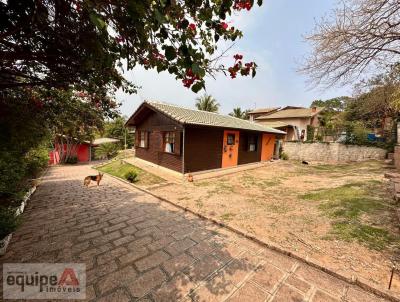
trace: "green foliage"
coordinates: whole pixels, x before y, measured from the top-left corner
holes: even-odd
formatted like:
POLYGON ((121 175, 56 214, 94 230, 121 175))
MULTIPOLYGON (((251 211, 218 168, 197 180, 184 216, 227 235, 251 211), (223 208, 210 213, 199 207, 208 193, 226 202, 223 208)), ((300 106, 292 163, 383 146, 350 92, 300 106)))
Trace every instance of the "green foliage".
POLYGON ((289 160, 289 157, 287 153, 283 152, 280 153, 280 158, 283 160, 289 160))
POLYGON ((136 171, 132 170, 130 171, 129 171, 124 175, 125 179, 132 183, 134 183, 138 181, 139 179, 138 180, 138 175, 136 171))
POLYGON ((105 159, 110 159, 114 157, 118 154, 118 151, 120 148, 118 144, 110 143, 104 143, 106 144, 102 144, 96 148, 95 149, 95 157, 98 159, 107 158, 105 159))
POLYGON ((195 104, 197 109, 203 111, 214 112, 214 113, 218 112, 218 111, 220 104, 210 95, 205 94, 202 96, 197 98, 196 100, 196 104, 195 104))
POLYGON ((4 207, 0 207, 0 240, 1 240, 6 236, 11 233, 15 231, 18 226, 20 222, 20 216, 16 216, 14 208, 4 207))
POLYGON ((26 166, 26 172, 27 174, 32 176, 33 177, 37 177, 42 170, 47 166, 49 159, 49 151, 47 147, 43 146, 39 146, 38 148, 32 149, 26 153, 25 158, 26 166))
POLYGON ((356 240, 364 244, 373 249, 381 250, 385 248, 394 241, 400 240, 387 230, 374 224, 373 221, 379 221, 381 215, 386 212, 391 210, 388 204, 385 196, 371 196, 370 192, 380 192, 379 187, 383 184, 378 181, 367 181, 348 184, 335 188, 320 190, 302 195, 301 199, 319 201, 323 203, 318 207, 326 216, 336 219, 332 224, 332 234, 341 239, 349 241, 356 240))
POLYGON ((78 159, 77 156, 70 156, 63 162, 66 164, 76 164, 78 163, 78 159))
POLYGON ((311 125, 307 125, 307 141, 310 142, 314 141, 314 139, 315 127, 314 127, 311 125))
POLYGON ((24 161, 22 156, 19 156, 19 154, 15 154, 2 151, 4 152, 0 152, 0 197, 5 196, 7 197, 13 195, 21 189, 21 183, 26 174, 26 165, 24 161))
POLYGON ((247 120, 249 119, 249 112, 252 110, 247 110, 241 111, 243 110, 239 107, 235 108, 234 108, 232 112, 228 114, 231 116, 242 119, 247 120))
MULTIPOLYGON (((4 20, 1 47, 7 49, 6 64, 0 69, 6 80, 1 83, 2 88, 12 87, 29 84, 50 87, 67 87, 73 84, 77 89, 99 95, 122 88, 125 92, 134 93, 138 88, 124 79, 122 72, 141 64, 146 69, 154 69, 158 72, 167 71, 184 82, 186 87, 191 87, 194 92, 204 87, 206 74, 228 71, 226 67, 218 62, 220 54, 216 53, 219 40, 231 42, 242 37, 242 32, 238 29, 228 25, 228 19, 237 11, 244 9, 236 5, 236 1, 205 0, 195 1, 190 0, 178 1, 115 1, 111 3, 104 1, 46 1, 41 3, 39 8, 35 0, 0 1, 0 19, 4 20), (19 45, 24 45, 22 50, 19 45)), ((255 73, 255 64, 253 69, 242 73, 246 75, 255 73)), ((250 9, 254 2, 250 1, 250 9)), ((104 101, 100 97, 99 104, 104 101)), ((261 5, 261 0, 256 2, 261 5)))
POLYGON ((98 168, 99 171, 111 174, 112 175, 118 177, 122 179, 126 179, 125 176, 127 173, 132 171, 137 173, 138 177, 137 178, 137 184, 145 186, 157 184, 165 182, 165 180, 153 174, 147 172, 133 165, 122 162, 124 161, 115 160, 110 163, 105 165, 98 168))
POLYGON ((120 140, 119 144, 121 149, 124 147, 125 139, 126 136, 126 140, 127 148, 131 148, 133 145, 134 139, 132 135, 128 133, 128 129, 125 126, 126 119, 122 116, 118 116, 112 120, 105 123, 103 136, 104 135, 106 137, 119 139, 120 140))

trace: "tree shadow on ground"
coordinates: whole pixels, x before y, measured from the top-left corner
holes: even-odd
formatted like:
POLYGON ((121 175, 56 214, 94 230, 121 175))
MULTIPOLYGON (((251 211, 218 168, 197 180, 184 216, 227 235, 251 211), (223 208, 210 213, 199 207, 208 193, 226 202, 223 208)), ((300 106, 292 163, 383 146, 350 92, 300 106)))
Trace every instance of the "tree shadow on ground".
POLYGON ((132 300, 148 298, 155 301, 176 301, 189 296, 194 301, 205 301, 211 297, 227 297, 245 277, 255 269, 261 260, 257 253, 261 251, 260 247, 214 224, 178 209, 169 204, 106 176, 99 187, 92 184, 89 188, 83 187, 83 179, 90 171, 87 167, 65 166, 51 169, 30 201, 22 217, 24 221, 14 235, 6 255, 0 258, 0 262, 85 262, 87 269, 87 295, 89 300, 95 297, 106 297, 110 300, 126 298, 132 300))

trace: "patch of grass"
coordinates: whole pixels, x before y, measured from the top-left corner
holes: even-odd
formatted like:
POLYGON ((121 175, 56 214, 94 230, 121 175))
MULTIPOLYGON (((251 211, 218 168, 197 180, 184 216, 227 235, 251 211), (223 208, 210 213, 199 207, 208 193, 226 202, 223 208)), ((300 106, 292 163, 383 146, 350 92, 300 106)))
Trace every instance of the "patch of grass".
POLYGON ((279 204, 269 204, 265 207, 270 211, 274 213, 281 214, 287 213, 290 209, 286 206, 282 204, 278 205, 279 204))
POLYGON ((137 185, 146 186, 157 184, 165 182, 165 180, 153 174, 147 172, 135 166, 130 164, 124 163, 121 161, 117 160, 103 166, 97 168, 99 171, 107 173, 122 179, 126 179, 125 176, 128 172, 133 172, 137 173, 139 179, 136 183, 137 185))
POLYGON ((265 189, 281 184, 281 180, 280 178, 270 179, 260 179, 259 177, 255 177, 249 174, 245 174, 240 177, 240 181, 243 187, 246 188, 254 187, 258 187, 262 189, 265 189))
POLYGON ((389 233, 387 230, 360 223, 342 222, 334 222, 332 226, 333 228, 332 234, 336 235, 339 238, 346 241, 351 241, 355 239, 359 242, 362 243, 372 249, 379 250, 383 250, 389 245, 400 240, 389 233))
POLYGON ((231 221, 236 215, 232 213, 231 213, 227 212, 229 213, 224 213, 224 214, 220 216, 220 219, 227 222, 231 221))
POLYGON ((210 197, 216 194, 221 194, 232 193, 234 189, 234 186, 231 184, 227 182, 223 181, 218 181, 215 183, 215 187, 207 192, 209 197, 210 197))
POLYGON ((391 242, 400 240, 385 229, 370 225, 366 221, 373 221, 379 224, 379 215, 383 213, 392 211, 384 191, 383 185, 380 181, 374 180, 369 181, 350 183, 336 188, 324 189, 301 195, 300 198, 306 200, 318 201, 322 203, 317 207, 327 216, 336 220, 332 221, 332 234, 341 239, 349 241, 355 240, 373 249, 385 249, 391 242))

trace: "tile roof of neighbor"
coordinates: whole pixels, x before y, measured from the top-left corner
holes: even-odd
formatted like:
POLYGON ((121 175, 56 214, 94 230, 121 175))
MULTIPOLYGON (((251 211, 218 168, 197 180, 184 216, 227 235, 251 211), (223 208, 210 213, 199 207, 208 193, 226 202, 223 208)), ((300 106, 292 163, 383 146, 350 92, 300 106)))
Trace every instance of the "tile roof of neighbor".
POLYGON ((261 116, 256 118, 258 120, 274 119, 285 118, 309 117, 311 117, 317 114, 323 110, 325 108, 321 107, 317 107, 316 111, 314 112, 313 113, 312 108, 308 108, 290 109, 283 109, 279 111, 275 112, 271 114, 261 116))
POLYGON ((269 108, 261 108, 255 109, 249 112, 249 114, 266 113, 280 109, 280 107, 273 107, 269 108))
POLYGON ((232 128, 237 129, 241 129, 272 133, 281 134, 285 134, 285 132, 241 119, 233 117, 210 112, 191 109, 186 108, 175 105, 164 103, 163 102, 149 101, 146 100, 144 103, 165 114, 171 118, 183 124, 198 125, 232 128))
POLYGON ((93 141, 92 144, 97 145, 108 143, 115 143, 121 141, 118 139, 105 137, 103 138, 98 138, 93 141))
POLYGON ((276 128, 291 126, 291 124, 286 122, 278 121, 269 121, 271 122, 266 121, 261 124, 267 127, 276 128))

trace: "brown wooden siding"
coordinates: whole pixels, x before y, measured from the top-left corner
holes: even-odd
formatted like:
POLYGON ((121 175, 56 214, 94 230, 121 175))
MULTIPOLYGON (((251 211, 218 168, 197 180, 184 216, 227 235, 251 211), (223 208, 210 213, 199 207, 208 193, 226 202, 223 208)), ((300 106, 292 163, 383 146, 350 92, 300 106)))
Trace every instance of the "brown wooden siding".
POLYGON ((247 131, 240 131, 239 148, 238 163, 239 165, 244 164, 250 163, 257 162, 261 160, 261 147, 262 133, 247 131), (250 152, 248 150, 248 136, 250 135, 256 135, 257 137, 257 147, 256 151, 250 152))
POLYGON ((144 131, 148 131, 148 148, 135 147, 137 157, 179 172, 182 172, 182 156, 178 154, 171 154, 163 151, 163 131, 175 131, 177 136, 182 130, 182 126, 171 119, 158 112, 151 112, 140 124, 136 125, 136 132, 144 131))
POLYGON ((222 160, 223 129, 210 127, 204 128, 186 127, 185 130, 185 172, 193 172, 212 169, 221 168, 222 160))

